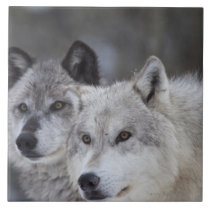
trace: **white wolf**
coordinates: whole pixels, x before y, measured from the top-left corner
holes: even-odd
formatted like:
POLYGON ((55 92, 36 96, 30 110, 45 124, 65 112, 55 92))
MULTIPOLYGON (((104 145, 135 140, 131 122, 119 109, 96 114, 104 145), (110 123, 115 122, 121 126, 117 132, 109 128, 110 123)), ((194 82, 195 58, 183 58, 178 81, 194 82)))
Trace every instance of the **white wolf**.
POLYGON ((74 185, 79 184, 80 188, 79 190, 82 197, 87 200, 124 201, 202 201, 202 83, 193 76, 187 75, 182 78, 174 79, 169 80, 166 75, 164 66, 160 60, 156 57, 152 55, 147 61, 142 70, 130 81, 118 82, 109 87, 100 87, 96 88, 82 98, 83 102, 83 108, 72 132, 71 139, 68 143, 68 153, 70 173, 74 180, 74 185))
POLYGON ((97 59, 95 53, 87 45, 80 41, 76 41, 71 47, 62 63, 54 61, 55 60, 34 63, 32 58, 26 53, 18 48, 10 48, 9 53, 9 92, 8 123, 9 128, 8 132, 9 136, 9 161, 20 171, 20 184, 28 198, 37 201, 66 201, 80 199, 77 189, 73 188, 66 169, 66 143, 70 130, 74 123, 74 118, 77 114, 80 107, 80 103, 79 98, 81 83, 99 85, 99 76, 97 68, 97 59))

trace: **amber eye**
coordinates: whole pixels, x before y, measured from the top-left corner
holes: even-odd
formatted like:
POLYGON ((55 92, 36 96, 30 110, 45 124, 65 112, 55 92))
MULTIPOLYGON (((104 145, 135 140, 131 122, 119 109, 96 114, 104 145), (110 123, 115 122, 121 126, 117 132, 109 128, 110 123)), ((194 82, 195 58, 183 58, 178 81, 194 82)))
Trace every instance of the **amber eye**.
POLYGON ((90 144, 91 143, 91 139, 89 135, 83 135, 82 137, 82 141, 86 144, 90 144))
POLYGON ((128 140, 131 136, 131 133, 126 131, 122 131, 118 136, 116 139, 116 143, 117 143, 128 140))
POLYGON ((25 103, 21 103, 19 106, 19 110, 22 112, 26 112, 28 109, 26 104, 25 103))
POLYGON ((65 105, 65 103, 61 101, 57 101, 53 103, 50 108, 52 108, 50 109, 54 111, 61 110, 65 105))

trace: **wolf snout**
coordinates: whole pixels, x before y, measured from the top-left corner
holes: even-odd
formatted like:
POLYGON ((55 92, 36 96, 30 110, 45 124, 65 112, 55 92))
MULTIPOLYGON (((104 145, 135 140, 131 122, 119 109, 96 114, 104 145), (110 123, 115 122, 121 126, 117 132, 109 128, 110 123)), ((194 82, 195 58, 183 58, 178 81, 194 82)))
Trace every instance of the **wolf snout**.
POLYGON ((81 189, 85 192, 90 192, 94 191, 97 187, 100 181, 100 178, 94 174, 92 173, 87 173, 82 175, 81 175, 78 181, 78 183, 81 189))
POLYGON ((37 144, 37 140, 33 134, 29 133, 22 133, 24 134, 20 134, 16 141, 16 144, 18 148, 22 153, 26 153, 27 154, 31 152, 36 146, 37 144))

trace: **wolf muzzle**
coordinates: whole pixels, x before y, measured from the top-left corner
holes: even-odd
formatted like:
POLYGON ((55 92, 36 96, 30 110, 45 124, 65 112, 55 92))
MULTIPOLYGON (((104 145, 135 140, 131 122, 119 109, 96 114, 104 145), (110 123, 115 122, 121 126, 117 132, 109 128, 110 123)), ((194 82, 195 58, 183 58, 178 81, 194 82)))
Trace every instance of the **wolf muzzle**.
POLYGON ((24 156, 29 157, 35 157, 39 156, 34 152, 34 150, 36 147, 38 141, 37 140, 33 134, 29 133, 24 133, 20 134, 16 141, 16 144, 18 148, 24 156))
POLYGON ((99 177, 92 173, 87 173, 82 175, 81 175, 79 179, 78 178, 78 183, 80 187, 84 193, 86 199, 89 200, 101 200, 107 197, 101 193, 100 190, 97 189, 100 182, 100 177, 99 177))
POLYGON ((80 188, 84 191, 89 192, 95 190, 99 183, 100 179, 100 178, 92 173, 89 173, 81 175, 78 181, 80 188))

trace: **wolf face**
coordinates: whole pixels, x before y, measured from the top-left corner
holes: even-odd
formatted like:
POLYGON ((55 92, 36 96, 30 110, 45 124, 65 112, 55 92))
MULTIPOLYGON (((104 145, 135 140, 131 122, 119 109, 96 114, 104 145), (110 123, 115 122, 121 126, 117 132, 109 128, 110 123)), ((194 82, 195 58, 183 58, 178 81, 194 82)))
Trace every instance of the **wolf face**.
POLYGON ((81 83, 97 85, 99 82, 99 77, 97 67, 97 59, 94 52, 86 45, 80 41, 76 41, 71 47, 65 58, 61 64, 54 60, 39 63, 34 61, 27 53, 17 48, 10 48, 9 55, 9 144, 11 159, 23 158, 25 160, 32 162, 45 162, 53 161, 64 155, 65 142, 74 123, 73 117, 77 115, 80 105, 78 90, 81 83))
POLYGON ((83 98, 84 106, 71 135, 71 141, 68 142, 69 146, 69 158, 71 158, 69 165, 72 177, 75 177, 75 184, 80 185, 80 193, 83 198, 87 200, 134 201, 139 201, 158 200, 159 193, 165 189, 169 190, 172 186, 178 173, 178 169, 176 155, 178 144, 175 134, 174 127, 162 110, 170 109, 170 102, 168 81, 164 67, 160 60, 155 57, 151 57, 140 72, 136 75, 134 79, 128 82, 120 82, 106 88, 97 88, 88 95, 83 98))

